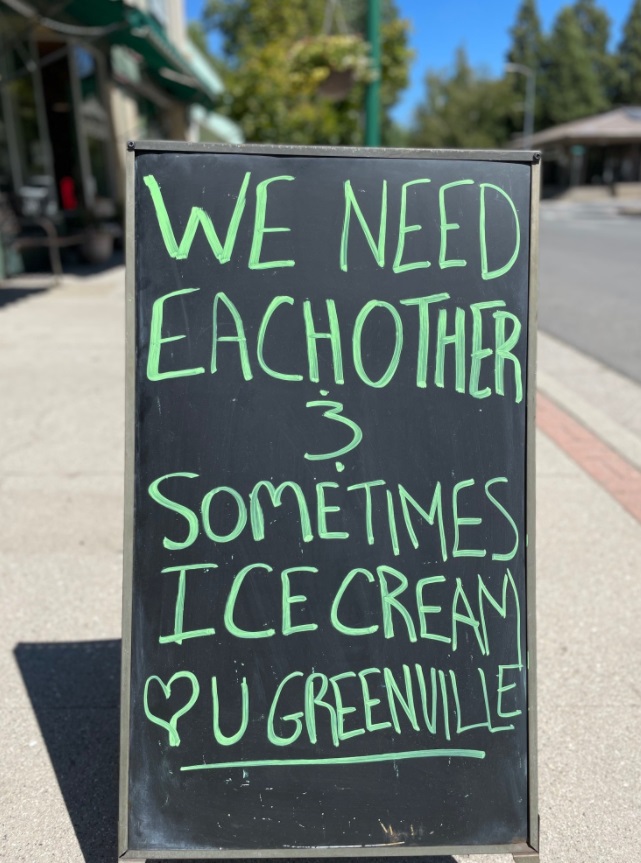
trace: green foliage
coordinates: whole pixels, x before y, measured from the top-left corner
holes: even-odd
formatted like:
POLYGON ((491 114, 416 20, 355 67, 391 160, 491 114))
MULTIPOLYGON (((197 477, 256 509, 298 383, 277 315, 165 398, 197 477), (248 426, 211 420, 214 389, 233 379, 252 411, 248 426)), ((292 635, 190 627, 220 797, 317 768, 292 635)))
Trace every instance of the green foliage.
POLYGON ((546 125, 562 123, 601 112, 609 106, 606 83, 599 75, 599 65, 597 61, 597 38, 584 30, 584 24, 580 7, 586 5, 580 0, 575 6, 562 8, 558 15, 547 44, 545 71, 540 86, 540 94, 544 103, 546 125))
POLYGON ((517 63, 537 71, 540 66, 543 50, 543 37, 537 8, 535 0, 523 0, 519 8, 515 22, 510 31, 512 42, 507 58, 508 62, 517 63))
MULTIPOLYGON (((507 61, 530 69, 539 80, 542 73, 545 41, 541 28, 540 20, 535 0, 523 0, 519 8, 515 22, 510 31, 512 43, 507 55, 507 61)), ((514 94, 516 107, 520 108, 521 113, 511 131, 516 134, 524 128, 523 113, 525 109, 527 78, 523 73, 514 72, 509 74, 511 88, 514 94)), ((535 128, 539 127, 543 115, 541 99, 535 102, 535 128)))
MULTIPOLYGON (((361 145, 364 91, 372 72, 368 65, 368 47, 363 38, 367 0, 341 0, 341 20, 334 20, 331 34, 326 34, 326 0, 208 0, 204 24, 222 32, 224 60, 216 64, 228 87, 227 113, 241 125, 248 141, 361 145), (323 95, 323 85, 333 73, 348 70, 353 74, 353 86, 345 98, 331 99, 323 95)), ((521 0, 512 29, 507 61, 532 69, 536 76, 535 130, 608 110, 616 103, 641 105, 641 0, 633 0, 617 55, 608 53, 610 20, 596 0, 578 0, 560 9, 549 35, 542 32, 536 0, 521 0)), ((448 147, 504 147, 524 126, 526 75, 507 71, 499 80, 471 68, 464 51, 459 49, 453 71, 430 71, 426 78, 426 95, 409 131, 397 128, 388 114, 408 80, 408 23, 400 19, 394 0, 382 0, 382 65, 381 88, 383 143, 393 146, 448 147)))
MULTIPOLYGON (((326 0, 288 0, 282 3, 271 0, 209 0, 204 19, 206 28, 217 28, 222 34, 225 65, 223 75, 228 92, 226 113, 241 125, 247 141, 278 143, 356 145, 363 143, 362 116, 365 88, 371 77, 368 45, 359 34, 364 28, 366 0, 343 0, 345 32, 323 33, 326 8, 326 0), (333 71, 344 72, 350 70, 354 83, 344 99, 328 98, 322 94, 322 85, 333 71)), ((410 54, 407 44, 408 24, 399 19, 393 0, 384 0, 381 33, 381 99, 383 110, 383 139, 392 132, 388 112, 407 83, 410 54)))
POLYGON ((464 49, 460 48, 457 53, 454 71, 451 75, 433 72, 428 74, 426 81, 427 89, 427 100, 417 111, 413 128, 409 137, 409 144, 416 147, 489 148, 503 145, 506 141, 514 104, 514 97, 509 81, 492 79, 475 72, 470 66, 464 49))
POLYGON ((590 56, 591 64, 603 90, 606 100, 610 103, 614 95, 616 76, 615 59, 608 51, 608 44, 610 36, 611 23, 607 12, 596 5, 595 0, 577 0, 574 8, 582 30, 590 56))
MULTIPOLYGON (((641 0, 634 0, 617 57, 609 53, 610 20, 605 10, 594 0, 578 0, 560 9, 549 35, 542 32, 536 0, 521 0, 511 32, 511 42, 506 61, 533 70, 536 83, 534 126, 539 129, 606 111, 616 103, 641 104, 641 0)), ((459 51, 453 73, 431 71, 426 78, 426 99, 417 111, 409 139, 415 146, 482 147, 504 146, 523 130, 527 75, 507 68, 501 80, 492 79, 471 68, 463 51, 459 51)))
POLYGON ((617 100, 623 104, 641 106, 641 0, 634 0, 623 31, 623 37, 618 50, 618 64, 619 76, 617 92, 617 100))
POLYGON ((295 85, 304 87, 310 77, 321 84, 328 79, 332 72, 346 72, 353 76, 355 82, 372 82, 376 77, 371 65, 367 43, 357 36, 350 34, 330 34, 299 40, 293 47, 290 55, 293 80, 295 85))

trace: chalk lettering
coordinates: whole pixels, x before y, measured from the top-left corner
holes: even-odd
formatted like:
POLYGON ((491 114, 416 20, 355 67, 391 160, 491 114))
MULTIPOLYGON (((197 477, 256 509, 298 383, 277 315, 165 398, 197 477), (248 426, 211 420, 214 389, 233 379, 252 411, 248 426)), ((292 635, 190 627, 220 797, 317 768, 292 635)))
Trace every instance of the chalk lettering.
POLYGON ((241 713, 241 721, 238 730, 230 736, 223 733, 220 727, 220 711, 217 676, 213 676, 211 680, 212 698, 212 722, 214 739, 219 745, 228 746, 232 746, 242 739, 247 729, 249 722, 249 690, 246 678, 243 677, 241 683, 241 696, 242 700, 241 713))
POLYGON ((449 189, 455 188, 459 186, 472 184, 475 182, 471 179, 464 179, 444 184, 439 189, 439 203, 441 240, 439 258, 439 268, 444 269, 455 267, 463 267, 467 266, 467 261, 463 259, 447 259, 447 236, 448 232, 458 230, 461 226, 455 222, 448 222, 445 203, 445 192, 449 189))
POLYGON ((520 228, 517 210, 510 196, 502 188, 490 183, 480 183, 480 205, 479 226, 481 261, 481 275, 484 280, 488 280, 498 278, 508 272, 512 267, 517 259, 520 247, 520 228), (493 270, 489 270, 488 263, 487 243, 486 236, 486 189, 492 189, 503 197, 508 203, 514 218, 515 232, 515 242, 514 249, 510 258, 504 265, 493 270))
POLYGON ((295 604, 302 604, 307 602, 307 596, 303 594, 291 594, 291 587, 290 578, 292 574, 301 572, 314 573, 318 573, 318 569, 310 566, 298 566, 285 569, 281 572, 282 590, 282 634, 286 636, 301 632, 318 630, 318 625, 314 623, 293 624, 291 616, 291 606, 295 604))
POLYGON ((147 378, 151 381, 156 381, 181 377, 186 377, 205 373, 204 367, 197 367, 177 369, 160 372, 160 355, 162 344, 179 341, 187 338, 186 333, 170 336, 162 336, 164 305, 170 298, 198 292, 199 288, 186 288, 171 292, 159 298, 153 303, 152 310, 147 368, 147 378))
POLYGON ((393 266, 393 273, 405 272, 421 268, 429 268, 431 264, 429 260, 402 264, 401 262, 404 250, 405 241, 405 237, 408 233, 421 230, 422 226, 417 224, 409 225, 406 222, 407 198, 407 189, 412 186, 419 184, 426 184, 432 181, 426 178, 421 178, 404 183, 401 190, 401 202, 400 219, 398 235, 398 244, 393 266))
POLYGON ((143 181, 149 190, 165 247, 170 256, 177 260, 185 260, 188 256, 198 227, 202 226, 204 233, 215 256, 221 264, 227 263, 231 258, 240 222, 246 203, 246 195, 251 173, 247 172, 243 179, 229 224, 224 245, 220 241, 210 216, 200 207, 192 207, 188 221, 180 244, 177 243, 175 236, 159 185, 153 175, 144 176, 143 181))
MULTIPOLYGON (((506 397, 506 365, 511 369, 514 382, 512 397, 517 405, 523 398, 522 368, 516 351, 523 328, 517 316, 503 308, 506 301, 500 299, 471 303, 469 308, 447 306, 450 296, 446 292, 398 301, 400 310, 391 302, 376 300, 367 301, 357 313, 349 333, 349 323, 341 322, 334 299, 324 299, 328 329, 324 330, 314 321, 318 313, 311 300, 304 300, 300 309, 290 315, 290 327, 305 340, 307 368, 296 370, 276 369, 265 360, 270 338, 276 339, 277 329, 270 326, 275 311, 285 305, 295 308, 296 300, 289 296, 278 296, 268 303, 257 328, 246 328, 239 306, 220 291, 212 298, 212 316, 213 322, 209 354, 201 357, 211 375, 217 374, 225 364, 235 364, 241 380, 251 382, 256 371, 279 381, 322 383, 318 343, 329 341, 329 361, 322 364, 323 383, 345 385, 345 375, 341 331, 351 340, 352 351, 346 354, 360 383, 375 389, 385 389, 396 378, 399 370, 411 364, 417 388, 424 389, 432 385, 440 389, 452 388, 459 394, 468 394, 475 398, 487 398, 492 395, 506 397), (418 350, 413 358, 404 349, 406 328, 410 325, 400 312, 418 309, 418 350), (378 355, 389 357, 386 366, 377 379, 366 366, 374 344, 378 355), (485 343, 483 312, 494 308, 494 329, 485 343), (220 350, 221 342, 236 344, 238 356, 220 350), (466 343, 466 323, 469 313, 472 317, 470 349, 466 343), (482 365, 487 366, 488 380, 484 388, 479 387, 482 365), (391 320, 392 328, 380 327, 383 314, 391 320), (454 365, 454 378, 447 371, 450 354, 454 365), (436 318, 436 339, 431 338, 434 314, 436 318), (430 362, 434 372, 430 381, 430 362)), ((205 374, 205 365, 186 366, 167 370, 159 368, 162 345, 187 339, 187 334, 163 335, 163 322, 169 317, 169 332, 179 325, 171 323, 179 307, 182 328, 189 319, 189 299, 199 288, 188 288, 170 293, 156 300, 153 306, 146 376, 151 382, 205 374), (170 298, 169 313, 163 306, 170 298), (172 302, 180 296, 179 305, 172 302)), ((205 339, 191 346, 191 352, 204 350, 205 339)))
POLYGON ((288 232, 292 229, 288 227, 265 227, 267 200, 267 188, 272 182, 294 181, 294 176, 282 175, 266 179, 258 183, 256 191, 256 207, 253 237, 248 265, 250 269, 257 270, 290 267, 295 266, 295 261, 291 259, 268 261, 260 262, 260 257, 264 235, 267 233, 288 232))
POLYGON ((158 640, 160 644, 175 643, 181 645, 185 639, 198 638, 215 634, 215 629, 211 627, 184 631, 184 614, 186 587, 186 577, 188 572, 200 570, 206 571, 216 569, 218 565, 211 563, 189 564, 167 567, 162 570, 162 574, 171 573, 178 573, 178 587, 174 610, 174 633, 167 636, 160 636, 158 640))
MULTIPOLYGON (((200 474, 189 472, 176 472, 160 476, 149 485, 148 493, 155 503, 181 516, 188 524, 185 538, 163 537, 163 546, 170 550, 184 550, 194 543, 202 531, 206 538, 215 543, 230 543, 238 539, 248 528, 254 541, 262 541, 266 535, 265 509, 269 505, 270 525, 277 525, 279 519, 292 521, 292 506, 283 506, 285 491, 294 504, 293 513, 299 525, 301 542, 307 543, 315 539, 312 524, 315 520, 317 538, 326 542, 349 539, 349 531, 328 527, 328 515, 342 513, 341 506, 328 501, 328 494, 354 493, 356 506, 351 512, 361 520, 361 533, 353 533, 366 539, 368 545, 382 544, 386 535, 393 554, 397 557, 406 538, 414 549, 427 547, 435 549, 439 560, 446 562, 450 555, 458 558, 491 556, 494 561, 512 560, 517 553, 520 540, 517 525, 507 506, 497 498, 494 485, 508 485, 508 477, 491 477, 482 484, 484 496, 474 492, 479 484, 474 476, 460 480, 453 485, 444 502, 443 483, 439 480, 419 494, 398 483, 396 488, 387 488, 385 480, 379 479, 344 486, 332 480, 314 483, 307 493, 294 481, 286 480, 276 485, 271 480, 259 480, 245 496, 229 486, 216 486, 205 493, 200 504, 180 503, 159 489, 166 482, 171 490, 178 489, 178 479, 197 480, 200 474), (514 538, 512 548, 486 548, 490 538, 483 526, 497 511, 507 523, 514 538), (463 545, 461 528, 476 528, 477 545, 471 548, 471 538, 463 545), (387 533, 375 531, 375 510, 380 521, 384 513, 387 533), (436 531, 418 531, 415 515, 436 531), (469 509, 468 495, 478 509, 478 515, 461 515, 469 509), (446 510, 452 515, 446 523, 446 510), (382 505, 377 496, 384 495, 382 505)), ((351 422, 340 415, 340 420, 351 426, 351 422)))
POLYGON ((347 180, 344 184, 344 193, 345 203, 343 229, 341 238, 340 257, 340 269, 346 272, 348 268, 348 245, 351 211, 354 210, 368 244, 379 267, 385 267, 385 248, 387 213, 387 181, 383 179, 381 195, 378 241, 375 240, 354 194, 351 182, 347 180))
POLYGON ((180 671, 173 674, 166 684, 158 675, 150 675, 145 682, 143 694, 143 703, 145 714, 149 720, 167 731, 170 746, 175 747, 180 745, 181 739, 177 729, 178 721, 184 715, 189 712, 198 699, 200 691, 199 683, 195 675, 189 671, 180 671), (152 712, 149 706, 149 690, 151 682, 156 682, 160 687, 166 699, 170 699, 173 684, 180 680, 187 680, 191 688, 191 692, 187 701, 183 706, 173 713, 169 720, 165 720, 152 712))

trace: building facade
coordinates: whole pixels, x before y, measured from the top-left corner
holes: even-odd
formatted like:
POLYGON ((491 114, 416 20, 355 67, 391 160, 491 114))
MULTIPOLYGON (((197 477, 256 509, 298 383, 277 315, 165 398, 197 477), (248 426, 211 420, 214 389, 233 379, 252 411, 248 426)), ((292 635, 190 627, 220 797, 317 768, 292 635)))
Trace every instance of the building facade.
POLYGON ((641 196, 641 106, 627 106, 546 129, 531 136, 531 147, 543 150, 543 181, 544 193, 548 195, 560 194, 579 189, 596 193, 600 188, 604 194, 641 196))
POLYGON ((0 0, 0 193, 12 196, 20 216, 45 216, 62 222, 79 214, 89 219, 118 220, 124 208, 124 164, 127 139, 215 140, 234 144, 242 140, 239 128, 214 112, 223 94, 222 81, 187 36, 183 0, 70 0, 54 3, 43 0, 0 0))

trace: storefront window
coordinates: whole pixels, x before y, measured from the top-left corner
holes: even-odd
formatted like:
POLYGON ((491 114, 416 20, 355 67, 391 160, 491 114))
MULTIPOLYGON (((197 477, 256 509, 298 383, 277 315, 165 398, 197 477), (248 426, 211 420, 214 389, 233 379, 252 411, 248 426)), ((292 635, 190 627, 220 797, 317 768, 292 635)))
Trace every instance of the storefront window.
POLYGON ((139 116, 139 132, 138 137, 142 140, 160 140, 167 137, 163 128, 159 110, 155 104, 150 100, 138 95, 137 100, 139 116))
POLYGON ((98 69, 95 56, 82 46, 74 46, 74 63, 80 86, 80 109, 82 117, 82 132, 86 138, 91 174, 89 180, 93 185, 93 196, 108 198, 112 194, 110 178, 109 153, 108 149, 110 140, 109 116, 103 104, 98 69))
POLYGON ((9 64, 7 89, 13 106, 17 151, 21 167, 21 184, 28 184, 36 177, 42 177, 47 171, 46 158, 41 134, 35 90, 36 83, 30 69, 31 61, 29 44, 23 40, 12 40, 12 47, 8 54, 9 64))
POLYGON ((0 99, 0 194, 10 190, 11 186, 11 169, 9 155, 9 150, 8 129, 3 106, 3 100, 0 99))

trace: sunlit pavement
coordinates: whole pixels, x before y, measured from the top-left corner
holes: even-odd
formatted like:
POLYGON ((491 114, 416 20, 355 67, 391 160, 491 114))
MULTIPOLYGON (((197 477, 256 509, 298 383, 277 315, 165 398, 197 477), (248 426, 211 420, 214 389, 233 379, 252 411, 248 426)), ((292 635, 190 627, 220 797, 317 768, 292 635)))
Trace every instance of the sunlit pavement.
POLYGON ((641 216, 641 198, 634 197, 626 198, 614 198, 595 201, 572 201, 544 200, 541 204, 541 215, 543 220, 559 221, 610 218, 625 215, 641 216))
MULTIPOLYGON (((0 723, 0 860, 103 863, 116 861, 117 785, 124 408, 124 271, 120 269, 89 279, 66 279, 60 287, 16 295, 0 294, 0 572, 3 600, 0 723)), ((641 628, 638 623, 641 610, 641 524, 616 492, 607 466, 617 465, 633 479, 641 468, 641 386, 545 334, 539 344, 539 386, 546 401, 537 443, 538 524, 537 531, 539 766, 542 860, 557 863, 629 861, 634 857, 641 809, 641 628)), ((511 857, 482 857, 495 863, 511 857)))

